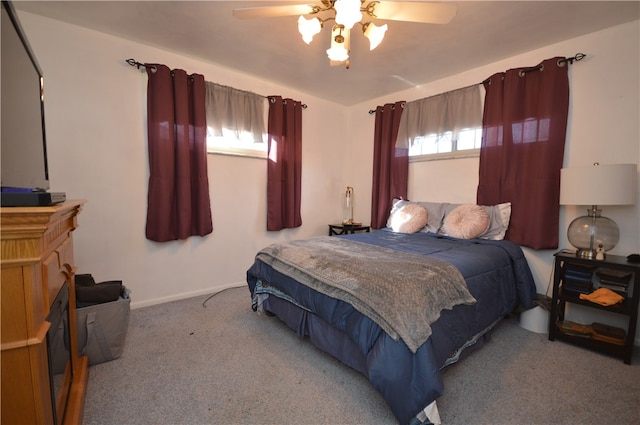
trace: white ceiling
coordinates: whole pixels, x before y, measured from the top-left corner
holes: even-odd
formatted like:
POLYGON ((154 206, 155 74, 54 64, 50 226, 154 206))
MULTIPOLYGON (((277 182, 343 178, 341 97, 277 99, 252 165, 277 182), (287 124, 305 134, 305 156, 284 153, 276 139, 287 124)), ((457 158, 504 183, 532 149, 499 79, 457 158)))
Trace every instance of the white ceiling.
MULTIPOLYGON (((329 31, 326 27, 308 46, 303 42, 297 30, 297 16, 242 20, 231 15, 234 8, 283 4, 312 3, 312 0, 291 1, 14 1, 15 8, 121 37, 241 71, 325 99, 345 105, 351 105, 379 97, 564 40, 620 24, 640 19, 640 1, 455 1, 458 13, 449 24, 439 25, 386 21, 389 27, 383 42, 375 51, 368 51, 368 40, 356 32, 352 34, 350 69, 330 66, 325 51, 329 46, 329 31)), ((154 57, 138 57, 140 62, 154 62, 154 57)), ((579 52, 556 52, 560 56, 572 56, 579 52)), ((588 46, 581 52, 589 55, 588 46)))

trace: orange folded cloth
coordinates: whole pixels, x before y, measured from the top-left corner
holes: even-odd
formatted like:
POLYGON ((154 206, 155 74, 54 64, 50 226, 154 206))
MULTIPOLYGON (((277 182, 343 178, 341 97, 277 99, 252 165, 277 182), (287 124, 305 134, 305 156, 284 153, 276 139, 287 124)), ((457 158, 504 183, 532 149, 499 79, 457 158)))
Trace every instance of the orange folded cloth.
POLYGON ((623 301, 624 297, 606 288, 600 288, 589 294, 580 294, 579 298, 593 302, 601 305, 606 306, 614 305, 623 301))

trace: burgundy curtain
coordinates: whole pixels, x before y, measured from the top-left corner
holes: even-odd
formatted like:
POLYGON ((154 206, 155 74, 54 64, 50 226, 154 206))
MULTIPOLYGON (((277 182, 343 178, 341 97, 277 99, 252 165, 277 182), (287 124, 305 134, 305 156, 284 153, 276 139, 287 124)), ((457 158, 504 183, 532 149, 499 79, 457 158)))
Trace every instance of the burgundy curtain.
POLYGON ((394 198, 406 199, 408 179, 408 149, 396 147, 396 142, 404 101, 394 103, 376 107, 374 138, 374 150, 371 217, 371 227, 377 229, 385 227, 394 198))
POLYGON ((302 225, 301 212, 301 182, 302 160, 302 106, 301 102, 283 98, 279 96, 269 96, 268 130, 267 193, 267 231, 277 231, 286 228, 294 228, 302 225))
POLYGON ((563 57, 544 60, 538 67, 513 69, 492 75, 485 83, 486 92, 483 122, 483 137, 480 155, 479 180, 476 203, 490 205, 505 202, 512 202, 512 213, 506 239, 536 249, 551 249, 558 247, 560 170, 563 162, 569 98, 568 66, 563 57))
POLYGON ((198 74, 188 75, 182 69, 171 70, 164 65, 156 64, 147 64, 148 82, 147 98, 149 164, 150 172, 148 191, 148 202, 146 232, 147 239, 160 242, 182 239, 195 235, 203 236, 212 232, 212 226, 207 169, 206 146, 205 84, 203 76, 198 74))

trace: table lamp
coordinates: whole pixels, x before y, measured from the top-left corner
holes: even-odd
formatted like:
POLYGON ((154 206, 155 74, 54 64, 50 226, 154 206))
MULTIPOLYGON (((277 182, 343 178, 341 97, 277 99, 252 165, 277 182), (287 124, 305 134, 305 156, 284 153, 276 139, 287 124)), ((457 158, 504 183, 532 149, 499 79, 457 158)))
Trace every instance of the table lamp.
POLYGON ((602 216, 598 205, 631 205, 635 203, 637 164, 621 164, 601 165, 595 162, 593 166, 580 166, 561 169, 560 205, 591 205, 591 209, 587 209, 587 215, 578 217, 571 222, 567 231, 569 243, 577 249, 576 256, 581 258, 595 259, 598 249, 604 253, 614 248, 619 240, 619 228, 613 220, 602 216))
POLYGON ((342 223, 350 225, 354 224, 353 217, 353 196, 354 194, 353 187, 347 186, 344 196, 345 196, 344 201, 344 206, 346 211, 349 215, 349 218, 345 218, 342 223))

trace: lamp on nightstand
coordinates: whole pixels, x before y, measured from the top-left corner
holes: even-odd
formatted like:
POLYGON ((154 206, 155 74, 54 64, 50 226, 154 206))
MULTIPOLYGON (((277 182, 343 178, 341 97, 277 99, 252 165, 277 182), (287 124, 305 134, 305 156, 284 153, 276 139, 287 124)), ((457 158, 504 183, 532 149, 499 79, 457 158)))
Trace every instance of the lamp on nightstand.
POLYGON ((347 214, 349 214, 349 218, 345 218, 342 223, 351 225, 354 224, 353 215, 354 206, 353 201, 354 192, 353 187, 347 186, 345 193, 344 203, 344 207, 347 214))
POLYGON ((578 217, 571 222, 567 231, 568 240, 577 250, 576 257, 591 259, 596 258, 596 252, 599 247, 605 252, 615 247, 619 240, 619 228, 614 221, 601 215, 598 205, 632 205, 635 201, 635 185, 637 177, 637 164, 623 164, 601 165, 595 162, 593 166, 586 166, 565 168, 561 170, 560 204, 565 205, 591 205, 591 209, 587 210, 587 215, 578 217))

